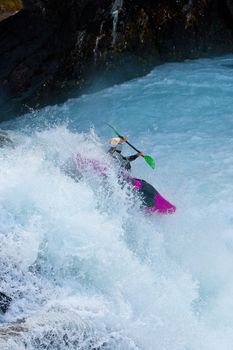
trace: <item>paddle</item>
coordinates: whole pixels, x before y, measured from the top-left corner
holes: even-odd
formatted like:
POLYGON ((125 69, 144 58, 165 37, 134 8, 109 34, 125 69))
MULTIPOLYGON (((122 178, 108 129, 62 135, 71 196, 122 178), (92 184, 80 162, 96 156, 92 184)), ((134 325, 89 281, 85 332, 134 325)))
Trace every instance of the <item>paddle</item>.
MULTIPOLYGON (((154 159, 151 156, 147 155, 142 155, 142 156, 148 165, 153 169, 155 169, 155 163, 154 159)), ((115 133, 118 137, 123 138, 123 136, 119 134, 117 130, 112 126, 109 124, 107 124, 115 133)), ((137 152, 138 152, 142 153, 141 152, 129 142, 127 141, 125 141, 127 144, 137 152)))

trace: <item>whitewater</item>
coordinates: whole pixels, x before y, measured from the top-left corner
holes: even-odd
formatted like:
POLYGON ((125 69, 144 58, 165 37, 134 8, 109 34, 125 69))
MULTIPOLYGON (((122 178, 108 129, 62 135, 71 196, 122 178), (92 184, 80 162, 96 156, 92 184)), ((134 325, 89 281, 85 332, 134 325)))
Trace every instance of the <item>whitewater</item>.
MULTIPOLYGON (((46 107, 37 111, 30 111, 21 117, 0 124, 0 129, 7 131, 15 144, 14 148, 6 146, 0 149, 0 290, 13 298, 9 311, 0 317, 0 350, 41 349, 130 350, 233 350, 233 198, 233 56, 165 64, 157 67, 146 76, 91 94, 68 100, 64 104, 46 107), (110 169, 107 189, 96 174, 88 173, 78 180, 73 175, 73 157, 78 152, 101 161, 105 161, 108 141, 113 135, 106 123, 111 123, 134 144, 145 153, 154 157, 156 165, 155 172, 140 158, 133 163, 132 174, 149 182, 166 198, 177 206, 177 212, 172 215, 145 215, 140 209, 140 199, 134 198, 118 184, 114 169, 110 169)), ((132 150, 125 145, 124 154, 133 154, 132 150)))

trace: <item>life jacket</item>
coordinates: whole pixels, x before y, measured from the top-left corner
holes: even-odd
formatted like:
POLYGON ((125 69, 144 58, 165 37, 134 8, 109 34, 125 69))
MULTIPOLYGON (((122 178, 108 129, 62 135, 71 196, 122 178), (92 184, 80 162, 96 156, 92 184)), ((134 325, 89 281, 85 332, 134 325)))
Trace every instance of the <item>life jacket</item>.
POLYGON ((112 157, 117 163, 118 166, 121 166, 119 167, 128 171, 132 170, 131 169, 131 165, 129 160, 128 157, 124 157, 118 150, 114 150, 116 151, 110 153, 112 157))

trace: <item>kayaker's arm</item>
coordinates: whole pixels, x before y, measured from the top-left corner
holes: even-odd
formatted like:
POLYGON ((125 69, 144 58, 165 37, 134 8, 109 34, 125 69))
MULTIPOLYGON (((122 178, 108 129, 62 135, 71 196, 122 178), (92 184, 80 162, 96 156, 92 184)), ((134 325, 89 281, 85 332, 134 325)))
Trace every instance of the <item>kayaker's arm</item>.
MULTIPOLYGON (((142 152, 139 151, 134 155, 126 157, 123 157, 124 159, 129 161, 130 162, 131 162, 137 159, 138 157, 143 156, 142 152)), ((127 138, 122 136, 121 139, 122 141, 120 142, 127 142, 127 138)))
POLYGON ((139 152, 134 155, 126 157, 124 157, 125 159, 131 162, 135 160, 139 157, 143 155, 141 154, 143 153, 139 152))

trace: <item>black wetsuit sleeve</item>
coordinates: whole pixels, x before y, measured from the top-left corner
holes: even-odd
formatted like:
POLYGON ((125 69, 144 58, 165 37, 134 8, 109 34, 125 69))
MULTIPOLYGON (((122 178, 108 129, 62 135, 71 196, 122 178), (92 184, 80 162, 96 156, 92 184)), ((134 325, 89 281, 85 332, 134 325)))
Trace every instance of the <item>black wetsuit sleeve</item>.
POLYGON ((130 162, 136 160, 138 158, 138 154, 137 154, 127 157, 123 157, 130 162))
POLYGON ((115 147, 112 147, 106 152, 112 155, 115 151, 115 147))

